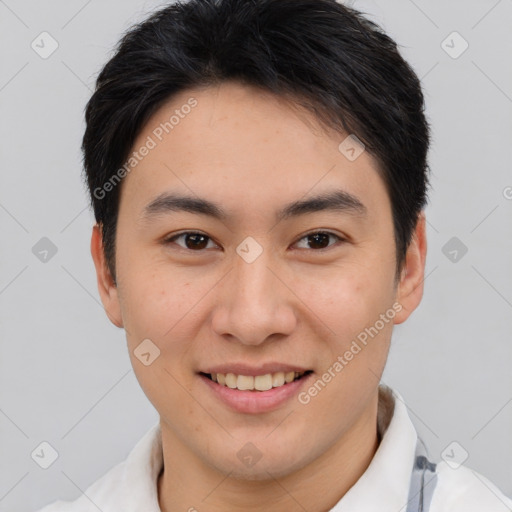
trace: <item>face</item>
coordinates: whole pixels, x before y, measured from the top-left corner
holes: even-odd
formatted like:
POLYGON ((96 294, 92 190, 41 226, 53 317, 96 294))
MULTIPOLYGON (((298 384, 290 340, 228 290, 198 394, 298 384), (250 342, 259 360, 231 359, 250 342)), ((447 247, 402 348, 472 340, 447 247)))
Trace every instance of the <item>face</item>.
POLYGON ((140 385, 160 415, 163 437, 184 460, 243 478, 258 479, 288 475, 351 441, 367 425, 374 429, 378 383, 387 358, 393 324, 403 322, 420 301, 425 249, 423 224, 420 220, 400 281, 395 283, 395 245, 390 201, 375 161, 366 150, 354 160, 338 148, 347 135, 323 130, 310 115, 269 94, 228 81, 219 87, 187 90, 160 108, 143 129, 132 149, 151 147, 123 180, 116 241, 117 287, 106 273, 98 228, 93 229, 92 247, 102 299, 111 321, 126 329, 130 357, 140 385))

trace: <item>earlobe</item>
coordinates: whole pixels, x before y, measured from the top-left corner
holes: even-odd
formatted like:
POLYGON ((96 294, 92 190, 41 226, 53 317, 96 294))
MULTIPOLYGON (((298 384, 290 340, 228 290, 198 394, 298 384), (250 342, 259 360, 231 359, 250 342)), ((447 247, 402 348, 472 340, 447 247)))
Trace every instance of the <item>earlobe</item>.
POLYGON ((403 268, 401 272, 400 279, 397 289, 397 301, 401 304, 402 308, 400 312, 395 316, 394 323, 399 324, 403 322, 409 317, 422 300, 427 245, 426 234, 426 222, 425 213, 421 212, 418 219, 412 239, 407 250, 403 268))
POLYGON ((106 262, 103 245, 101 228, 97 223, 93 227, 91 238, 91 253, 94 263, 96 271, 98 291, 106 313, 111 322, 118 327, 122 329, 123 325, 117 287, 111 275, 106 262))

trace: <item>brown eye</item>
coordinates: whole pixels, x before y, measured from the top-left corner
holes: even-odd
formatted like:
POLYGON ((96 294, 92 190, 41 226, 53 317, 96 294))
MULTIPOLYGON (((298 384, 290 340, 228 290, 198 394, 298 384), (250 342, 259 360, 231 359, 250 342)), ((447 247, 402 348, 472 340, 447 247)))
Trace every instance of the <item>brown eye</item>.
POLYGON ((192 232, 185 232, 167 239, 166 242, 167 243, 175 242, 176 240, 183 239, 185 245, 177 244, 181 247, 193 251, 200 251, 206 249, 210 238, 202 233, 192 232))
MULTIPOLYGON (((169 238, 165 240, 165 244, 175 243, 180 247, 186 250, 199 252, 209 248, 208 243, 213 241, 208 236, 198 232, 185 232, 169 238), (177 240, 182 240, 182 243, 178 243, 177 240)), ((314 232, 308 234, 301 238, 297 244, 305 240, 306 242, 306 247, 301 248, 320 250, 326 249, 335 244, 336 243, 330 243, 330 239, 335 239, 342 242, 344 239, 334 233, 326 232, 314 232)))
POLYGON ((336 238, 339 242, 344 240, 336 234, 328 232, 315 232, 306 235, 298 241, 306 240, 307 247, 312 249, 319 250, 325 249, 329 247, 334 244, 329 244, 329 237, 336 238))

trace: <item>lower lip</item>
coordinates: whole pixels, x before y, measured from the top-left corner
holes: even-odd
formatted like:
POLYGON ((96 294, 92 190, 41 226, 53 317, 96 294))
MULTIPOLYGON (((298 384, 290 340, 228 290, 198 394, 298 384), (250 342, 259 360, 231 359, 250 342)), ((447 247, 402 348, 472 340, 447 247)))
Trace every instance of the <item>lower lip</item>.
POLYGON ((279 408, 298 393, 301 387, 305 385, 314 374, 310 373, 299 379, 275 388, 265 391, 253 391, 233 389, 226 386, 221 385, 205 376, 200 374, 198 375, 202 380, 213 392, 220 400, 238 412, 243 413, 255 414, 273 411, 279 408))

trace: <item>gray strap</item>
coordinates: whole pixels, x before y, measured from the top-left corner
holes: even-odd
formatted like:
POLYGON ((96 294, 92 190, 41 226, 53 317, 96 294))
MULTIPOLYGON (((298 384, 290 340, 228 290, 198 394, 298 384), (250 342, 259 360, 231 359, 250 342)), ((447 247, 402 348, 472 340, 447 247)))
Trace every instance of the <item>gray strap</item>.
POLYGON ((428 512, 431 502, 434 489, 437 483, 436 464, 430 462, 427 457, 426 449, 422 441, 418 437, 415 454, 414 464, 411 477, 408 501, 406 512, 428 512))

